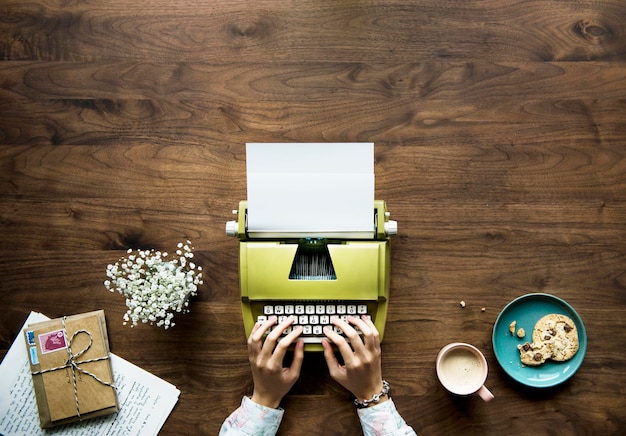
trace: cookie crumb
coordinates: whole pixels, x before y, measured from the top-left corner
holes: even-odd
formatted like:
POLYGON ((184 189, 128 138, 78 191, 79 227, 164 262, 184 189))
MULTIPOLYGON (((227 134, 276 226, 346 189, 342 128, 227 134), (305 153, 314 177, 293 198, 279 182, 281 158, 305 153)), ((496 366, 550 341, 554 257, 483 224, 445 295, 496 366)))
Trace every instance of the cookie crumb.
POLYGON ((509 332, 512 334, 510 335, 514 335, 516 330, 516 320, 514 320, 510 323, 509 328, 509 332))
POLYGON ((484 308, 483 306, 481 309, 481 312, 485 312, 486 310, 485 306, 484 308))
POLYGON ((517 331, 517 337, 521 339, 522 337, 523 339, 525 335, 525 331, 524 328, 519 328, 517 331))
POLYGON ((465 301, 461 300, 463 301, 459 301, 461 302, 459 303, 461 308, 464 308, 466 305, 465 301))

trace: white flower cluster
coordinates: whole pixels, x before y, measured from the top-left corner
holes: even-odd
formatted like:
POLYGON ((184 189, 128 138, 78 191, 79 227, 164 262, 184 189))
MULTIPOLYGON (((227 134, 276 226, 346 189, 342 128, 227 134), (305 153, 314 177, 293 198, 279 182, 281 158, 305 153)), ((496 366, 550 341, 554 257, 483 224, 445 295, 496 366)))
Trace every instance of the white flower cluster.
POLYGON ((116 264, 107 266, 106 275, 111 279, 104 282, 105 287, 112 292, 117 291, 126 297, 126 303, 128 310, 124 315, 124 326, 130 321, 133 328, 138 322, 155 324, 166 329, 176 324, 172 321, 175 312, 180 313, 188 312, 189 299, 197 294, 198 285, 202 284, 202 267, 194 264, 191 260, 194 255, 190 240, 185 244, 179 242, 176 252, 177 257, 168 260, 168 253, 152 250, 139 250, 134 254, 132 249, 127 250, 128 256, 120 259, 116 264))

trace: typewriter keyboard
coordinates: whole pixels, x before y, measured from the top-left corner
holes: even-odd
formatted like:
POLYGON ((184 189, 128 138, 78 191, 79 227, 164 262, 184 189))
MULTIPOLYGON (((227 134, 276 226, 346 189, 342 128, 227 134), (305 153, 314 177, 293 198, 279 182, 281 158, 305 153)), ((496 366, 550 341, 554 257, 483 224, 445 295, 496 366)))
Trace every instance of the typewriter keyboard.
POLYGON ((278 324, 290 316, 295 316, 295 320, 291 327, 282 332, 283 337, 291 332, 293 327, 299 325, 303 326, 303 331, 300 337, 307 343, 321 343, 322 338, 324 338, 323 330, 324 326, 329 325, 339 334, 343 335, 342 330, 330 323, 331 316, 338 316, 347 322, 348 315, 359 316, 365 315, 372 317, 367 304, 355 303, 319 303, 315 304, 297 303, 292 304, 265 304, 262 309, 263 313, 257 317, 257 322, 265 322, 270 316, 275 315, 278 319, 278 324))

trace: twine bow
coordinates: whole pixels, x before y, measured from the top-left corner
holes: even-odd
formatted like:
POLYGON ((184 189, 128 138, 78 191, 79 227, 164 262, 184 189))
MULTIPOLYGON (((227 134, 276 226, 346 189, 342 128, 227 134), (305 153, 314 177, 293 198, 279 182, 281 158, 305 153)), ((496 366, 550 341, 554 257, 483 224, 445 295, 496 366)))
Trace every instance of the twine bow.
POLYGON ((111 387, 115 389, 117 388, 113 384, 102 380, 94 374, 80 367, 79 365, 94 362, 110 359, 108 355, 102 357, 78 361, 77 360, 78 358, 89 350, 93 343, 93 338, 90 332, 84 329, 78 330, 68 339, 65 323, 65 315, 62 319, 62 331, 67 344, 66 348, 68 355, 66 362, 60 366, 39 371, 33 372, 31 373, 34 375, 70 368, 71 371, 76 409, 76 413, 79 419, 82 420, 79 409, 79 402, 77 388, 77 382, 76 371, 91 377, 101 384, 111 387), (89 338, 89 344, 82 350, 75 354, 73 352, 71 348, 72 343, 75 337, 82 333, 87 334, 89 338))

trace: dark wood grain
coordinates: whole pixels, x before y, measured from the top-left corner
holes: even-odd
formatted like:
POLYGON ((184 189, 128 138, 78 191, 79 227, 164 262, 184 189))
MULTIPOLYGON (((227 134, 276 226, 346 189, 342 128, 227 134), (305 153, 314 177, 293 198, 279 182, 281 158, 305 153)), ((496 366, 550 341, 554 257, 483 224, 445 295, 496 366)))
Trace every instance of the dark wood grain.
MULTIPOLYGON (((45 1, 4 1, 0 6, 0 357, 5 354, 31 309, 53 317, 104 308, 112 351, 176 385, 183 393, 161 434, 216 434, 223 420, 252 389, 239 302, 237 241, 225 236, 224 225, 246 193, 245 142, 375 142, 376 197, 385 200, 401 232, 392 242, 392 292, 383 351, 383 370, 400 413, 421 435, 500 434, 618 435, 626 433, 626 328, 626 38, 626 4, 621 1, 427 1, 409 2, 298 1, 45 1), (563 298, 576 308, 585 322, 589 343, 583 366, 573 378, 558 388, 536 391, 517 386, 499 367, 491 346, 492 323, 510 300, 528 292, 547 292, 563 298), (133 329, 122 325, 125 299, 104 289, 105 268, 132 248, 170 249, 187 238, 196 246, 196 261, 206 269, 205 282, 187 314, 168 332, 144 325, 133 329), (433 363, 439 348, 451 341, 471 342, 484 350, 491 369, 487 384, 497 397, 489 406, 477 398, 453 398, 437 382, 433 363)), ((279 434, 359 434, 360 426, 348 393, 331 380, 321 355, 307 355, 301 377, 283 403, 286 412, 279 434)))
POLYGON ((418 57, 466 59, 486 58, 503 60, 522 59, 533 61, 620 60, 624 54, 623 28, 624 6, 617 0, 602 3, 559 1, 530 1, 463 2, 430 0, 418 3, 390 2, 384 4, 340 2, 298 2, 297 6, 271 1, 258 2, 253 8, 246 1, 222 2, 152 2, 148 1, 112 2, 93 5, 75 5, 62 2, 42 3, 7 3, 2 58, 14 60, 80 61, 136 58, 201 60, 211 62, 232 62, 233 56, 253 63, 269 59, 280 61, 295 59, 299 61, 407 61, 418 57))

